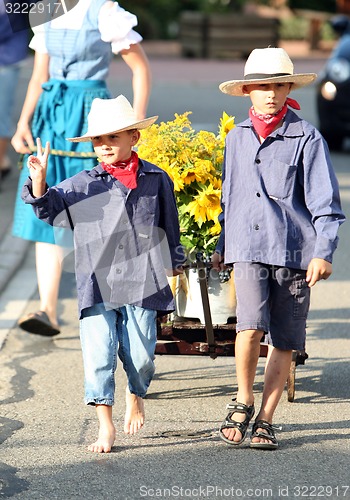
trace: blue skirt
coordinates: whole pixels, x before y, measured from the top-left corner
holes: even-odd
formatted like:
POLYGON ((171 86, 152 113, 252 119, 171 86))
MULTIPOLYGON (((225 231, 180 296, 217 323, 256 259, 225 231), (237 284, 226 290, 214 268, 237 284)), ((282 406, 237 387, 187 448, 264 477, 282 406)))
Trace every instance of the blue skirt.
MULTIPOLYGON (((32 123, 32 131, 34 142, 39 136, 43 145, 49 140, 51 150, 63 151, 68 154, 93 152, 92 142, 82 142, 74 143, 66 140, 67 137, 75 137, 83 135, 87 129, 87 118, 93 99, 98 98, 111 98, 110 93, 104 81, 94 80, 65 81, 59 80, 50 80, 43 85, 43 91, 37 104, 32 123)), ((15 205, 13 228, 13 235, 28 240, 38 242, 56 243, 53 228, 46 223, 37 219, 31 206, 24 203, 21 198, 22 188, 24 183, 28 177, 27 160, 27 154, 23 160, 23 166, 20 175, 15 205)), ((50 154, 47 172, 47 182, 49 186, 53 186, 83 170, 89 170, 95 166, 97 162, 96 158, 55 155, 50 154)))

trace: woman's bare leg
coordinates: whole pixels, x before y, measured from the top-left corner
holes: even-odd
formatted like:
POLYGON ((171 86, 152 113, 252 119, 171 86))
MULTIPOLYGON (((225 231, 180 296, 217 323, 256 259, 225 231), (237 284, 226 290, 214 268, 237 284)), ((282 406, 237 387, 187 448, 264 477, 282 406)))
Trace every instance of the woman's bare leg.
POLYGON ((56 245, 47 243, 37 242, 36 245, 36 265, 38 285, 40 300, 40 309, 46 313, 52 325, 58 328, 58 323, 57 310, 59 290, 62 271, 62 257, 63 255, 62 248, 56 245))

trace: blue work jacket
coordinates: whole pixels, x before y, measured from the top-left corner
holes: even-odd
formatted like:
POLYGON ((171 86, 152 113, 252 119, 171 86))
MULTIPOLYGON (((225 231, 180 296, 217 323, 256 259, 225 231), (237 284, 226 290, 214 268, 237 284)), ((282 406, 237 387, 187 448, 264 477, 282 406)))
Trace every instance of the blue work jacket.
POLYGON ((58 229, 57 243, 61 245, 62 229, 73 231, 75 259, 75 268, 80 316, 83 309, 102 302, 113 308, 129 304, 156 310, 160 313, 174 309, 173 295, 169 287, 165 269, 175 269, 185 262, 184 252, 179 240, 179 229, 178 216, 172 181, 164 171, 147 161, 140 160, 136 189, 129 189, 108 173, 99 165, 89 171, 83 171, 53 187, 48 188, 42 197, 34 198, 32 194, 32 182, 29 177, 23 188, 22 199, 32 205, 37 217, 58 229))
POLYGON ((311 258, 321 258, 330 262, 337 246, 339 225, 346 220, 341 208, 338 183, 333 169, 327 144, 316 128, 296 115, 293 111, 288 110, 283 125, 268 136, 261 145, 249 119, 239 124, 227 134, 224 158, 221 225, 222 230, 216 250, 223 255, 226 263, 240 262, 255 262, 306 270, 311 258))

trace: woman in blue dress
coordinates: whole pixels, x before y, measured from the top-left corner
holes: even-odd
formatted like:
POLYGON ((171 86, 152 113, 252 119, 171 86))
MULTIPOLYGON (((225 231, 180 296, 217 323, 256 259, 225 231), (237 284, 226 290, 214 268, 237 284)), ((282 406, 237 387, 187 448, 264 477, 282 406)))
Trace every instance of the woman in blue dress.
MULTIPOLYGON (((67 13, 33 28, 34 36, 29 45, 35 52, 33 70, 15 135, 11 142, 17 153, 28 154, 34 149, 34 139, 40 137, 42 143, 50 142, 51 150, 47 181, 51 187, 82 170, 91 169, 97 162, 90 143, 69 143, 65 138, 80 136, 86 131, 86 120, 93 98, 111 98, 105 82, 113 54, 119 53, 132 71, 133 106, 139 120, 145 119, 150 92, 151 78, 148 60, 140 44, 142 37, 132 29, 137 23, 137 17, 120 7, 117 2, 106 0, 81 0, 67 13)), ((57 314, 57 309, 63 252, 62 245, 55 238, 52 227, 37 219, 29 206, 24 204, 20 197, 22 187, 28 175, 27 169, 23 168, 20 176, 14 216, 13 235, 36 242, 36 266, 41 310, 25 315, 17 321, 21 328, 31 333, 48 336, 57 335, 60 331, 57 314)))

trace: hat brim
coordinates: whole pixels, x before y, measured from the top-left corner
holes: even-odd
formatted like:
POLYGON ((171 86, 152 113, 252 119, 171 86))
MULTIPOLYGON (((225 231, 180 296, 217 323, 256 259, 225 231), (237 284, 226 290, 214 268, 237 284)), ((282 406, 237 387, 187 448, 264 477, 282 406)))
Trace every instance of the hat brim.
POLYGON ((88 131, 83 136, 70 138, 65 139, 72 142, 86 142, 91 141, 93 137, 104 135, 108 135, 129 130, 138 129, 143 129, 148 127, 152 125, 158 118, 158 116, 154 116, 131 124, 122 128, 115 130, 109 130, 103 129, 103 125, 101 125, 101 129, 97 129, 92 133, 88 131))
POLYGON ((305 74, 297 74, 293 75, 279 76, 255 79, 235 80, 228 81, 224 82, 219 85, 219 89, 224 93, 235 96, 242 96, 247 95, 243 90, 244 86, 248 85, 264 83, 293 83, 293 89, 302 87, 310 84, 317 78, 317 74, 313 73, 307 73, 305 74))

